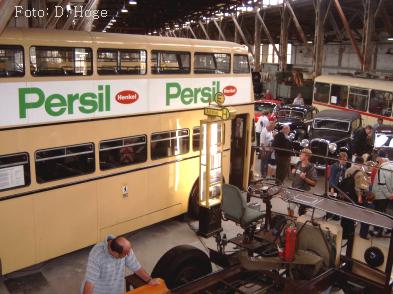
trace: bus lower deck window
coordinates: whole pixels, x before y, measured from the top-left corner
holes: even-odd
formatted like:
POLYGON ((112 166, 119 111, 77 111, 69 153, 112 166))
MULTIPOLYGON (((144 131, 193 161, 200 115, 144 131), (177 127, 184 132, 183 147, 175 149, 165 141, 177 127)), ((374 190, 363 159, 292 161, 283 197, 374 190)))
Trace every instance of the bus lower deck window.
POLYGON ((329 99, 330 85, 325 83, 315 83, 314 90, 314 101, 322 102, 327 103, 329 102, 329 99))
POLYGON ((9 77, 20 77, 24 76, 24 52, 22 46, 12 45, 0 45, 0 78, 9 77))
POLYGON ((190 146, 189 129, 181 129, 179 130, 171 131, 152 134, 151 139, 151 157, 153 160, 168 157, 189 153, 190 146))
POLYGON ((22 187, 30 185, 31 180, 30 175, 30 170, 29 157, 27 153, 18 153, 16 154, 0 155, 0 191, 8 190, 10 189, 22 187))
POLYGON ((392 116, 393 96, 393 92, 384 91, 376 90, 372 90, 370 95, 369 110, 370 113, 381 115, 389 117, 392 116))
POLYGON ((39 46, 33 46, 30 49, 31 75, 36 76, 84 76, 92 74, 92 50, 89 48, 57 47, 39 46))
POLYGON ((93 173, 95 170, 95 162, 94 143, 88 143, 84 144, 46 149, 37 151, 35 155, 36 175, 38 183, 43 183, 51 181, 93 173))
POLYGON ((350 87, 349 94, 348 104, 348 108, 363 111, 367 111, 368 104, 369 90, 367 89, 352 87, 350 87))
POLYGON ((147 160, 147 137, 144 135, 140 136, 136 136, 100 141, 100 170, 106 170, 119 167, 131 165, 144 162, 147 160))
POLYGON ((346 86, 338 85, 334 85, 334 83, 331 87, 330 100, 330 104, 338 105, 339 106, 345 107, 347 106, 348 96, 348 87, 346 86))

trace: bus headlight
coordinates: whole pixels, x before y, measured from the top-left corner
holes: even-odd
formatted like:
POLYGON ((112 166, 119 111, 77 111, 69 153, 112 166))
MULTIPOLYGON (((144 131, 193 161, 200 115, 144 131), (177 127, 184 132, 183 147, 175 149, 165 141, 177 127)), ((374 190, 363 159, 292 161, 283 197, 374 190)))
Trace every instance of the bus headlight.
POLYGON ((300 144, 302 146, 300 147, 307 148, 309 145, 309 140, 307 139, 303 139, 300 144))
POLYGON ((330 153, 332 153, 336 152, 337 148, 337 144, 335 143, 329 143, 329 147, 328 145, 330 153))

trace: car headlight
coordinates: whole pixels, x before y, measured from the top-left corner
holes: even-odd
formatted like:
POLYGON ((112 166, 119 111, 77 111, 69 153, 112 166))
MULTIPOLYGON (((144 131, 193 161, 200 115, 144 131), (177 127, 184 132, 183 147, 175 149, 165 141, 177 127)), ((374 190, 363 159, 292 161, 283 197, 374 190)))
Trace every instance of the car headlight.
POLYGON ((309 145, 309 140, 307 139, 303 139, 300 144, 302 146, 300 147, 307 148, 309 145))
POLYGON ((337 148, 337 144, 335 143, 329 143, 329 151, 332 153, 336 152, 337 148))

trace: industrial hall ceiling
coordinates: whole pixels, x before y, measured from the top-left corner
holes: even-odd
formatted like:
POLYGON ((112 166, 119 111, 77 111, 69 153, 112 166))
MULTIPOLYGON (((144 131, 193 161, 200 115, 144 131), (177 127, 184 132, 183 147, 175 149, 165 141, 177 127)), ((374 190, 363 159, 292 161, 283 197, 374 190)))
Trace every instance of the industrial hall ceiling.
POLYGON ((312 41, 314 36, 317 8, 321 2, 325 6, 323 16, 324 38, 325 42, 346 42, 350 38, 357 40, 362 40, 366 23, 372 23, 373 41, 383 40, 393 37, 393 0, 4 0, 0 2, 0 33, 5 26, 15 22, 14 26, 39 27, 49 29, 77 30, 134 34, 144 34, 179 37, 236 41, 250 45, 254 43, 256 12, 260 15, 259 22, 263 21, 265 26, 262 30, 261 43, 279 42, 280 34, 284 28, 288 33, 288 38, 291 43, 312 41), (38 19, 28 18, 24 24, 17 24, 11 10, 16 5, 23 5, 32 8, 39 8, 49 12, 47 17, 38 19), (87 17, 82 18, 70 17, 77 8, 85 10, 97 10, 107 12, 106 17, 91 18, 87 17), (61 7, 69 13, 60 18, 54 17, 56 7, 61 7), (285 29, 282 25, 284 17, 289 15, 285 29), (242 37, 236 38, 240 28, 242 37), (348 27, 353 36, 348 36, 348 27), (8 10, 7 20, 5 16, 8 10))
MULTIPOLYGON (((193 30, 198 38, 206 38, 200 23, 204 25, 211 39, 219 39, 219 33, 214 21, 220 26, 227 40, 234 40, 235 25, 231 16, 235 14, 249 44, 253 44, 254 34, 255 11, 259 11, 264 20, 269 31, 273 38, 278 41, 281 29, 281 18, 283 10, 282 1, 278 0, 251 1, 233 0, 226 1, 214 0, 142 0, 134 1, 112 0, 100 0, 99 9, 107 9, 109 14, 117 21, 108 27, 109 19, 100 19, 94 22, 94 30, 112 32, 125 33, 173 35, 167 32, 174 32, 174 36, 193 37, 189 27, 193 30), (125 6, 127 13, 120 12, 125 6), (272 3, 277 5, 268 5, 272 3)), ((307 39, 313 40, 315 24, 315 3, 322 0, 294 0, 292 1, 283 1, 289 3, 307 39)), ((337 0, 341 5, 343 12, 356 39, 362 39, 363 25, 365 21, 366 7, 367 0, 337 0)), ((371 0, 375 6, 375 25, 376 39, 380 33, 393 37, 393 0, 371 0)), ((324 20, 326 41, 347 41, 347 36, 338 11, 334 4, 335 0, 325 0, 327 7, 327 12, 324 20)), ((294 41, 301 40, 292 16, 288 25, 289 40, 294 41)), ((262 42, 268 42, 267 36, 262 33, 262 42)))

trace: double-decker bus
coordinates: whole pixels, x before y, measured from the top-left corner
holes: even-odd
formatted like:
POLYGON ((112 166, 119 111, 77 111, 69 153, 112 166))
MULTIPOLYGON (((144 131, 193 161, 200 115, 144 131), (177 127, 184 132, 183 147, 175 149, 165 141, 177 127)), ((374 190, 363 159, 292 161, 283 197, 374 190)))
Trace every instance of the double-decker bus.
POLYGON ((320 111, 326 109, 337 109, 345 111, 352 111, 360 113, 364 122, 363 125, 374 125, 378 118, 383 118, 385 124, 392 124, 393 120, 392 110, 393 104, 393 81, 388 81, 372 79, 358 78, 346 76, 328 75, 322 75, 315 79, 313 99, 313 105, 317 107, 320 111))
POLYGON ((246 189, 248 182, 253 112, 253 93, 247 49, 240 45, 230 42, 113 34, 29 29, 6 29, 0 38, 0 236, 0 274, 5 274, 93 244, 108 234, 120 235, 187 212, 197 206, 199 167, 200 120, 205 118, 203 110, 219 91, 225 94, 225 104, 236 108, 236 118, 225 122, 224 135, 223 175, 225 181, 246 189))

